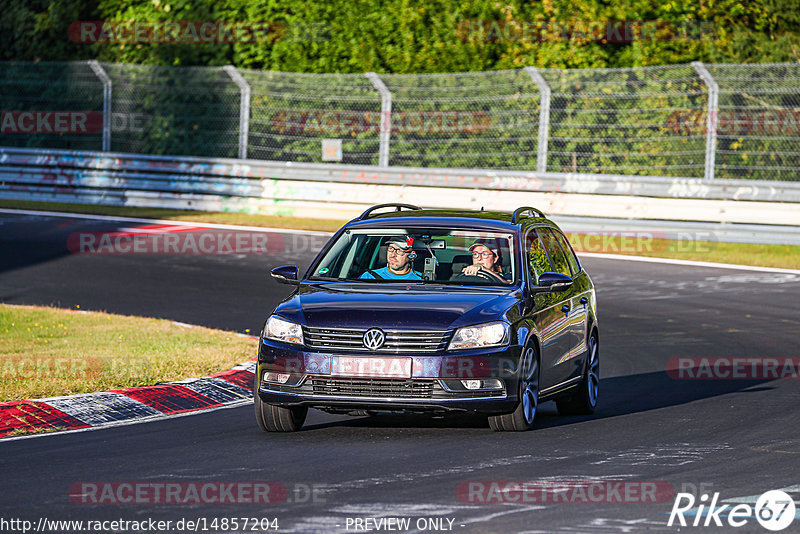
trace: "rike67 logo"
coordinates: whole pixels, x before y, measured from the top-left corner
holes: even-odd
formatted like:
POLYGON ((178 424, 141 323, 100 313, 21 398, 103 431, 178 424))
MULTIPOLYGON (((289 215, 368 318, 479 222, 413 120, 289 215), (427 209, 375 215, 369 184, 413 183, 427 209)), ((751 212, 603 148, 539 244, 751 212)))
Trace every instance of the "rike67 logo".
POLYGON ((738 498, 727 504, 720 504, 719 492, 714 493, 709 503, 709 494, 700 495, 699 504, 692 493, 678 493, 674 502, 667 525, 672 526, 676 523, 680 526, 685 527, 689 525, 696 527, 721 527, 725 526, 737 528, 746 525, 752 518, 756 519, 761 526, 770 531, 781 531, 788 527, 795 518, 796 506, 791 496, 786 492, 779 490, 770 490, 757 497, 754 507, 738 498))

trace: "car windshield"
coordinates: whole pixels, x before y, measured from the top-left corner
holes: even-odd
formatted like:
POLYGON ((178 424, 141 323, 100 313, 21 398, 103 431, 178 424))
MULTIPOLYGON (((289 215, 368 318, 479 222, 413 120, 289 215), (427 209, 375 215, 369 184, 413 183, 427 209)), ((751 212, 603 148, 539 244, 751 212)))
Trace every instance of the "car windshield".
POLYGON ((347 281, 360 281, 374 283, 406 283, 411 282, 464 285, 509 285, 517 282, 513 235, 508 233, 455 229, 349 229, 342 233, 320 261, 312 267, 311 279, 347 281))

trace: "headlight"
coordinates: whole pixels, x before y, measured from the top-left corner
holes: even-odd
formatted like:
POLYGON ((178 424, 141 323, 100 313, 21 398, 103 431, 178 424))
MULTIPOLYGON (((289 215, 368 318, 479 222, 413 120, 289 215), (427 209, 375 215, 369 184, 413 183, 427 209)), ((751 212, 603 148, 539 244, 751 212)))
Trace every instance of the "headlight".
POLYGON ((453 350, 486 347, 501 345, 507 342, 508 334, 508 324, 501 322, 495 322, 482 325, 461 328, 456 331, 449 345, 448 349, 453 350))
POLYGON ((265 330, 264 337, 271 339, 288 343, 299 344, 303 344, 303 340, 302 327, 298 324, 282 319, 276 316, 271 316, 268 320, 265 330))

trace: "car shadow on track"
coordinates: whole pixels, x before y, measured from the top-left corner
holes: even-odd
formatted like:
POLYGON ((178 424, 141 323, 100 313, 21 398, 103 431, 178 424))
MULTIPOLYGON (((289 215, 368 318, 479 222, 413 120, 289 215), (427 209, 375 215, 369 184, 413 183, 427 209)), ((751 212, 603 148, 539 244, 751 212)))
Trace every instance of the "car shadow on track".
POLYGON ((597 410, 593 415, 583 416, 558 416, 556 412, 546 414, 538 420, 536 427, 544 428, 562 426, 592 420, 602 419, 632 414, 674 406, 684 405, 692 402, 746 390, 751 391, 773 389, 769 386, 753 387, 770 381, 763 379, 682 379, 674 378, 664 371, 654 372, 601 379, 599 400, 597 410))
MULTIPOLYGON (((745 390, 752 391, 772 389, 768 386, 754 387, 770 380, 733 380, 679 379, 673 378, 665 371, 654 372, 601 379, 598 408, 593 415, 579 416, 559 416, 554 402, 541 403, 534 428, 549 428, 626 415, 690 403, 696 401, 745 390)), ((336 421, 306 425, 302 430, 307 431, 338 427, 363 428, 467 428, 488 429, 486 417, 460 414, 435 417, 425 415, 401 414, 366 417, 350 417, 336 421)))
POLYGON ((338 427, 372 429, 442 429, 446 428, 457 429, 489 429, 486 416, 467 414, 457 414, 441 416, 437 416, 410 414, 395 414, 383 413, 378 415, 368 416, 347 416, 337 421, 304 425, 302 431, 319 430, 338 427))

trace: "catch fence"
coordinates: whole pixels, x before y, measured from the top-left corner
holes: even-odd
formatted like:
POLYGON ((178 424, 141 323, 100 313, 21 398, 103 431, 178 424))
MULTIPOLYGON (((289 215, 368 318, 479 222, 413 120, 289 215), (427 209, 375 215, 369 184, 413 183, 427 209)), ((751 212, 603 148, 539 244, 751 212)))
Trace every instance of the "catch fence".
POLYGON ((693 64, 621 69, 533 69, 425 75, 366 74, 310 74, 248 70, 231 67, 165 67, 89 62, 56 63, 0 63, 0 146, 95 151, 150 155, 191 156, 312 163, 333 162, 355 165, 488 169, 600 175, 657 176, 683 178, 800 181, 800 64, 693 64))

